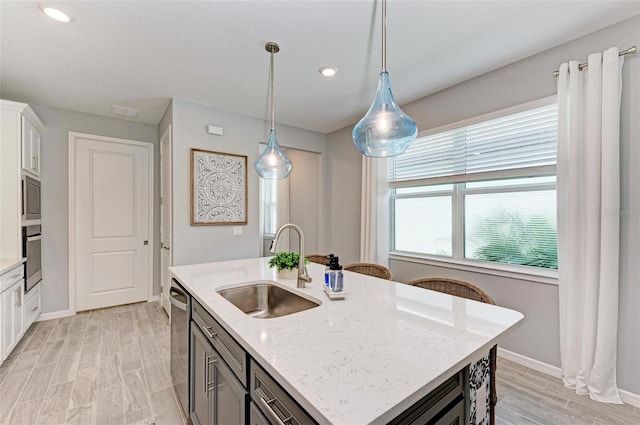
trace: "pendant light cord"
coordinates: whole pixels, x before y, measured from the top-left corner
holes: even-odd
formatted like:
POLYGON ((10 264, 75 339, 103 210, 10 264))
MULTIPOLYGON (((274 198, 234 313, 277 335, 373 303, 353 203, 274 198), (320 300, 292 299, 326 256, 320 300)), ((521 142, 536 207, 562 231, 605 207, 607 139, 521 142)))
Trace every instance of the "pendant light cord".
POLYGON ((382 0, 382 71, 386 73, 386 0, 382 0))
POLYGON ((275 109, 274 104, 275 106, 274 96, 275 98, 274 92, 275 88, 274 75, 274 52, 272 49, 271 54, 270 68, 271 80, 271 130, 275 130, 275 109))

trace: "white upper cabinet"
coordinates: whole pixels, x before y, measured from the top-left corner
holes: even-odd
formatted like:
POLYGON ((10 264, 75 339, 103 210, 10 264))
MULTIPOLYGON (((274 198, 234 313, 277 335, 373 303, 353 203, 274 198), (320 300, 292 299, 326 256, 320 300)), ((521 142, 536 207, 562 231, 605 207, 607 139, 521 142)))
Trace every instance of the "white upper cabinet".
POLYGON ((32 122, 24 115, 21 118, 22 160, 22 169, 33 176, 39 178, 40 174, 40 132, 32 122))
POLYGON ((22 218, 22 175, 28 175, 35 179, 40 181, 40 134, 44 127, 41 120, 27 104, 9 101, 0 99, 0 246, 0 259, 11 259, 22 258, 22 236, 21 232, 22 218))

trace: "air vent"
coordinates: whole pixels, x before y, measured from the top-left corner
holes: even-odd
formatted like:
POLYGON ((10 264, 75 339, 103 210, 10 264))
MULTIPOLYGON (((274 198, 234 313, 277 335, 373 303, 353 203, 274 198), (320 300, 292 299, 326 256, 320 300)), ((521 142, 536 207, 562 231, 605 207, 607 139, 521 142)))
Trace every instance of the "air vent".
POLYGON ((137 118, 140 114, 140 110, 132 108, 125 107, 121 106, 113 105, 111 109, 113 114, 116 115, 124 116, 130 118, 137 118))

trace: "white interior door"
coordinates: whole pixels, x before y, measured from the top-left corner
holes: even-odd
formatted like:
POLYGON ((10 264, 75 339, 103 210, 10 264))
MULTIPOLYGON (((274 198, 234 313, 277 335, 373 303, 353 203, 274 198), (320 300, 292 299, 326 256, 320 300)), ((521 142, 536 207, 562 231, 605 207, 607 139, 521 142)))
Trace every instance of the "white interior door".
POLYGON ((170 124, 160 139, 161 181, 161 304, 169 316, 171 311, 169 298, 170 280, 170 274, 168 269, 172 264, 172 221, 171 172, 172 174, 171 159, 172 140, 171 137, 171 127, 170 124))
POLYGON ((70 132, 70 153, 72 157, 70 203, 70 230, 72 234, 72 278, 75 291, 75 308, 79 311, 148 300, 151 293, 152 270, 151 239, 152 231, 153 145, 146 143, 70 132))

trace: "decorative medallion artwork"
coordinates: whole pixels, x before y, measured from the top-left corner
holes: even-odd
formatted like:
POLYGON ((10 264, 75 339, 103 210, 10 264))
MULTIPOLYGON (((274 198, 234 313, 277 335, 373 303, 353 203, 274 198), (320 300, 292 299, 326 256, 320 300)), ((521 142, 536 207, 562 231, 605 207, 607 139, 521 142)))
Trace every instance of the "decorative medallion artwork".
POLYGON ((469 423, 472 425, 489 425, 491 417, 491 391, 490 382, 491 378, 490 373, 490 355, 487 355, 474 364, 470 365, 469 388, 469 423))
POLYGON ((191 149, 191 225, 224 225, 247 224, 247 156, 216 152, 197 149, 191 149))

